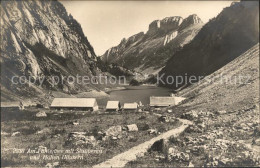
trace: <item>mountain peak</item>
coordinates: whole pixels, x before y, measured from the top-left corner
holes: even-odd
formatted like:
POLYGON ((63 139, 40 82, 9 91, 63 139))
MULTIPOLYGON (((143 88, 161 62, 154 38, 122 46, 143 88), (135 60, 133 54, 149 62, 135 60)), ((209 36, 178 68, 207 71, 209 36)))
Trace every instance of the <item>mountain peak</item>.
POLYGON ((187 27, 191 25, 203 23, 201 19, 196 15, 198 14, 193 14, 191 15, 190 15, 186 18, 185 18, 179 28, 179 31, 182 30, 187 27))
POLYGON ((189 15, 185 20, 193 20, 195 24, 196 23, 202 23, 202 21, 198 16, 197 14, 191 14, 193 15, 189 15))
MULTIPOLYGON (((160 20, 156 20, 152 21, 149 25, 149 29, 147 33, 141 32, 129 37, 130 38, 125 39, 118 45, 106 51, 102 56, 102 60, 108 63, 115 63, 121 66, 126 67, 129 69, 133 69, 136 71, 144 73, 156 73, 165 65, 166 61, 170 58, 171 54, 176 52, 196 36, 203 24, 196 26, 187 27, 187 31, 184 26, 183 33, 179 33, 179 29, 182 24, 184 20, 181 16, 172 16, 170 17, 166 17, 160 20)), ((197 15, 191 15, 185 20, 190 21, 185 25, 194 23, 201 22, 197 15)))
POLYGON ((167 33, 171 31, 182 30, 187 27, 191 25, 202 23, 203 23, 201 19, 196 15, 198 14, 191 14, 193 15, 189 15, 187 18, 183 19, 181 16, 177 16, 167 17, 161 20, 155 20, 149 24, 149 28, 147 32, 147 34, 153 34, 159 31, 160 32, 167 32, 167 33))
MULTIPOLYGON (((158 74, 163 74, 166 76, 163 80, 167 79, 167 76, 184 76, 183 74, 190 76, 206 76, 214 72, 236 58, 242 53, 260 41, 258 37, 259 33, 259 11, 257 2, 239 2, 241 3, 236 3, 229 7, 224 8, 220 14, 206 24, 189 44, 183 47, 183 49, 173 54, 162 71, 158 74)), ((181 28, 186 27, 190 24, 201 22, 194 14, 184 19, 181 28)), ((183 83, 183 85, 165 84, 166 86, 178 88, 183 86, 187 86, 187 83, 183 83)), ((189 26, 193 28, 195 26, 189 26)))
POLYGON ((149 29, 147 33, 150 34, 152 34, 156 32, 162 30, 160 31, 168 32, 173 30, 177 30, 181 23, 182 23, 183 19, 182 17, 178 16, 174 16, 170 17, 167 17, 161 20, 155 20, 149 24, 149 29))

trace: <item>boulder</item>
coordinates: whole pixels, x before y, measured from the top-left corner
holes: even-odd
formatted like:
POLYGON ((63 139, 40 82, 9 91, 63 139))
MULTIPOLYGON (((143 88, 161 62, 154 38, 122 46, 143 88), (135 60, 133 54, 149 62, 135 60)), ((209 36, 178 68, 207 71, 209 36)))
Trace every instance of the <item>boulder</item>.
POLYGON ((51 133, 51 130, 49 128, 45 128, 41 130, 36 132, 36 134, 44 134, 51 133))
POLYGON ((110 139, 115 140, 119 139, 115 136, 114 136, 110 139))
POLYGON ((79 125, 79 122, 77 121, 73 122, 72 121, 72 125, 79 125))
POLYGON ((189 162, 188 167, 195 167, 192 162, 189 162))
POLYGON ((47 114, 45 112, 41 111, 42 112, 38 112, 36 115, 36 117, 47 117, 47 114))
POLYGON ((138 128, 136 124, 130 124, 132 125, 127 125, 127 128, 129 132, 138 131, 138 128))
POLYGON ((190 120, 193 120, 198 118, 198 115, 196 111, 189 111, 191 112, 187 112, 181 115, 181 119, 182 118, 190 120))
POLYGON ((222 111, 218 111, 217 114, 222 115, 227 113, 227 111, 225 110, 220 110, 222 111))
POLYGON ((76 144, 76 145, 81 144, 82 144, 82 141, 83 141, 83 144, 88 144, 89 145, 96 146, 96 142, 97 144, 95 137, 93 136, 85 136, 83 140, 82 140, 77 141, 76 144))
POLYGON ((171 146, 168 150, 168 155, 172 155, 172 154, 176 153, 177 149, 172 147, 171 146))
POLYGON ((86 136, 86 132, 73 132, 69 134, 68 138, 68 142, 72 143, 76 145, 85 144, 89 145, 96 146, 97 142, 94 136, 86 136))
POLYGON ((169 141, 164 139, 160 139, 160 140, 154 142, 148 151, 149 152, 153 151, 164 152, 162 153, 167 152, 169 143, 169 141))
POLYGON ((106 129, 105 135, 106 133, 106 136, 119 136, 117 135, 121 134, 122 130, 122 127, 118 125, 119 126, 114 126, 110 127, 107 131, 106 129))
POLYGON ((158 131, 155 129, 151 129, 147 130, 149 134, 158 134, 158 131))
POLYGON ((169 122, 170 120, 169 121, 170 118, 168 116, 164 115, 161 116, 157 119, 161 122, 169 122))
POLYGON ((182 152, 180 152, 175 148, 172 147, 168 149, 168 153, 167 157, 169 161, 173 160, 177 161, 181 162, 179 161, 184 161, 186 162, 190 160, 189 154, 182 152))

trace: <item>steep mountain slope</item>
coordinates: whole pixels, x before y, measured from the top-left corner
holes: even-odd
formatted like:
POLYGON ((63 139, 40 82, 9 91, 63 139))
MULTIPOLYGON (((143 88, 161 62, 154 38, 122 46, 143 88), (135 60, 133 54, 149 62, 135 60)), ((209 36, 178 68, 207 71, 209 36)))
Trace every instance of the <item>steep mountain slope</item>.
POLYGON ((170 167, 173 165, 179 167, 259 167, 260 144, 259 113, 259 43, 217 71, 208 76, 195 85, 193 85, 179 92, 179 95, 187 97, 184 103, 177 106, 167 108, 171 108, 174 113, 159 111, 160 115, 164 115, 184 118, 192 121, 193 124, 186 129, 183 133, 165 142, 160 143, 160 145, 156 144, 156 147, 149 150, 142 157, 138 157, 137 160, 129 162, 125 167, 170 167), (239 83, 239 76, 250 76, 249 81, 246 77, 239 83), (187 155, 186 159, 175 157, 179 155, 187 155), (221 81, 229 78, 232 77, 232 81, 228 82, 221 81), (158 155, 163 159, 158 161, 158 155))
POLYGON ((175 76, 189 77, 194 75, 198 78, 200 76, 205 76, 210 74, 223 66, 257 43, 259 42, 259 1, 243 1, 241 2, 234 3, 229 7, 225 8, 218 16, 207 23, 201 30, 195 38, 180 51, 175 53, 167 63, 164 69, 160 73, 160 77, 164 74, 163 81, 161 84, 169 87, 176 88, 186 85, 185 81, 181 82, 180 86, 176 86, 176 82, 171 83, 166 81, 169 76, 177 77, 175 76))
POLYGON ((53 86, 52 80, 51 76, 58 76, 61 80, 61 76, 92 75, 99 71, 96 67, 96 56, 92 47, 85 36, 79 23, 70 15, 69 16, 63 5, 57 1, 36 1, 5 1, 1 2, 1 55, 0 59, 1 63, 1 84, 2 98, 9 98, 13 99, 17 96, 30 96, 39 94, 45 89, 63 90, 67 92, 71 92, 86 88, 76 84, 70 84, 66 81, 60 81, 57 85, 53 86), (11 81, 13 76, 25 76, 28 80, 30 75, 37 78, 41 77, 45 77, 43 85, 37 84, 28 87, 28 82, 24 85, 15 84, 11 81))
POLYGON ((249 108, 259 103, 259 43, 254 46, 220 69, 213 73, 209 75, 205 78, 196 84, 185 89, 179 92, 178 94, 191 99, 183 105, 199 109, 218 110, 224 110, 229 109, 230 111, 234 110, 243 109, 249 108))
POLYGON ((194 14, 184 19, 178 16, 170 17, 165 18, 161 20, 156 20, 150 23, 148 33, 141 32, 132 36, 127 39, 123 39, 118 46, 113 47, 106 51, 102 56, 102 60, 108 63, 115 63, 121 66, 125 67, 129 69, 134 69, 139 72, 148 73, 155 73, 159 71, 165 64, 169 57, 175 52, 182 48, 186 44, 190 42, 196 35, 201 28, 203 24, 201 20, 198 16, 194 14))

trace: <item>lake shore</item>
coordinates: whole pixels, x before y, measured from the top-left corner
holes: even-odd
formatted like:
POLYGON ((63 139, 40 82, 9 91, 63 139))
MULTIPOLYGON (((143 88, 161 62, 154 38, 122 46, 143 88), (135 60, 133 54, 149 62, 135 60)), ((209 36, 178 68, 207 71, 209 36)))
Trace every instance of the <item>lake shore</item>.
POLYGON ((108 94, 113 91, 121 90, 125 90, 127 88, 124 86, 118 86, 120 87, 106 88, 105 87, 104 92, 108 94))

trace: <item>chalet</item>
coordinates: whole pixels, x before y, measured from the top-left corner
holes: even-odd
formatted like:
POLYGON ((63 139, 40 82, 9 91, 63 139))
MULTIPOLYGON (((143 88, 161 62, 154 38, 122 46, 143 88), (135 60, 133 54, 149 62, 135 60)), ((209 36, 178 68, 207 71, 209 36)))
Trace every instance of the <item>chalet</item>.
POLYGON ((171 96, 166 97, 161 97, 151 96, 150 99, 150 106, 153 107, 162 107, 173 106, 178 104, 183 100, 186 98, 171 96))
POLYGON ((106 111, 118 111, 121 107, 120 102, 118 101, 108 101, 106 107, 106 111))
POLYGON ((1 111, 8 111, 19 110, 23 110, 24 108, 24 106, 22 102, 17 102, 19 101, 15 102, 1 102, 1 111))
POLYGON ((124 111, 137 111, 138 107, 138 104, 136 103, 124 103, 124 108, 123 106, 124 111))
POLYGON ((54 99, 50 107, 52 109, 56 109, 61 110, 59 109, 74 110, 91 111, 96 111, 98 110, 98 106, 97 102, 95 98, 54 98, 54 99))

